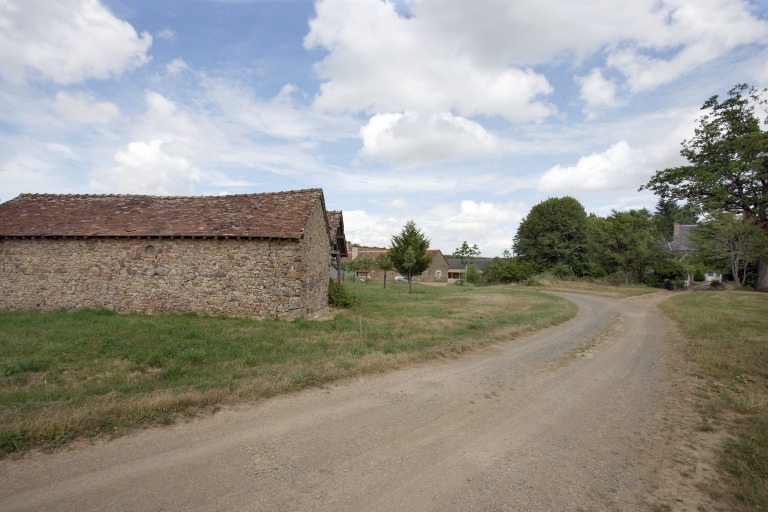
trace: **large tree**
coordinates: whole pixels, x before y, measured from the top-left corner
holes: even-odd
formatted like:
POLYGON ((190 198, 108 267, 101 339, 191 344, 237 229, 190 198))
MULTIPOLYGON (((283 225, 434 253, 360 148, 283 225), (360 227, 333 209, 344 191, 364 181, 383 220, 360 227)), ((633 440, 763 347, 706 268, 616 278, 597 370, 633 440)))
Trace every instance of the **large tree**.
MULTIPOLYGON (((713 216, 726 212, 738 213, 745 220, 753 222, 768 234, 768 132, 764 131, 755 111, 758 106, 765 107, 765 90, 759 91, 745 84, 740 84, 729 90, 727 98, 722 100, 716 95, 705 102, 701 110, 707 111, 699 120, 692 139, 683 141, 681 153, 688 161, 688 165, 657 171, 648 183, 642 187, 653 191, 663 199, 684 200, 700 208, 706 213, 713 216)), ((756 286, 757 291, 768 292, 768 255, 762 254, 758 262, 758 274, 756 286)))
POLYGON ((531 263, 538 272, 546 271, 559 264, 569 266, 577 276, 583 276, 587 271, 587 215, 582 205, 576 199, 567 196, 560 198, 550 198, 534 206, 526 217, 522 220, 514 240, 514 251, 521 261, 531 263))
POLYGON ((660 261, 665 257, 660 243, 658 231, 650 213, 647 209, 622 212, 614 211, 606 220, 606 229, 605 238, 606 246, 617 269, 625 274, 625 281, 628 285, 633 281, 641 285, 645 280, 646 274, 660 261))
POLYGON ((432 261, 432 256, 427 253, 430 241, 416 226, 415 222, 409 219, 404 226, 400 234, 392 236, 391 246, 388 252, 389 257, 394 267, 401 275, 406 276, 409 284, 409 294, 412 290, 412 280, 413 276, 421 274, 428 269, 432 261))
POLYGON ((745 284, 747 269, 756 262, 758 258, 768 250, 768 235, 751 220, 746 220, 735 214, 723 214, 694 229, 689 237, 693 250, 694 259, 717 269, 730 271, 737 285, 745 284))

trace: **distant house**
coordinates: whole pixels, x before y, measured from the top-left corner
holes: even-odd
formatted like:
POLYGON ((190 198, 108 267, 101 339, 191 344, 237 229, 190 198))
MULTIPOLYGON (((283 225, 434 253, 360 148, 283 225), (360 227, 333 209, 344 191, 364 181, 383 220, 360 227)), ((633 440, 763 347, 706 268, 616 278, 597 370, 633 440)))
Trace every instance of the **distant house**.
POLYGON ((448 276, 448 282, 457 282, 462 280, 466 270, 465 264, 459 259, 453 258, 448 258, 447 260, 449 265, 448 276))
POLYGON ((328 276, 334 244, 344 240, 341 221, 331 238, 322 189, 273 193, 202 197, 168 197, 129 195, 65 195, 25 194, 0 205, 0 309, 106 308, 118 311, 146 312, 183 311, 214 315, 288 319, 310 315, 327 307, 328 276))
MULTIPOLYGON (((447 258, 449 267, 448 274, 448 281, 452 283, 463 280, 463 275, 465 274, 467 266, 459 258, 447 258)), ((480 274, 482 274, 492 261, 492 259, 486 258, 470 258, 467 263, 474 265, 480 274)))
MULTIPOLYGON (((413 282, 448 282, 448 273, 449 271, 448 262, 439 249, 435 250, 430 249, 425 252, 432 256, 432 262, 429 268, 421 274, 413 277, 413 282)), ((375 260, 378 256, 386 254, 389 251, 382 249, 374 249, 355 247, 351 247, 348 259, 353 260, 364 254, 368 254, 375 260)), ((384 278, 384 272, 377 269, 374 269, 366 274, 369 280, 377 280, 382 281, 384 278)), ((396 271, 392 272, 387 272, 389 276, 396 275, 396 271)), ((360 277, 365 277, 365 272, 363 272, 360 277)))
MULTIPOLYGON (((691 232, 698 225, 684 225, 674 222, 673 238, 669 245, 670 250, 672 250, 681 261, 685 261, 688 256, 693 250, 689 238, 691 232)), ((706 282, 716 281, 722 281, 722 274, 710 271, 704 273, 706 282)), ((687 284, 690 284, 691 280, 690 275, 687 284)))

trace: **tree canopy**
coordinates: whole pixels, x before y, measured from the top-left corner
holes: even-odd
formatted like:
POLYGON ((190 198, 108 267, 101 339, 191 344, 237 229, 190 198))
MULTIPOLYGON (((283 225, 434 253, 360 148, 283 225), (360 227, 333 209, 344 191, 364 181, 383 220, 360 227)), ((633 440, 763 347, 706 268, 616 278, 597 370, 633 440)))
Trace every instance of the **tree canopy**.
MULTIPOLYGON (((740 214, 743 219, 752 221, 768 234, 768 132, 764 131, 755 112, 756 106, 766 106, 765 89, 758 90, 746 84, 738 84, 728 92, 728 97, 722 100, 716 94, 708 99, 701 108, 706 112, 699 120, 692 139, 683 141, 681 153, 688 161, 689 165, 659 170, 641 189, 652 190, 663 199, 684 200, 712 216, 727 212, 740 214)), ((758 266, 758 276, 756 287, 759 291, 768 291, 768 259, 762 254, 758 266)))
POLYGON ((665 256, 657 228, 649 211, 645 209, 622 212, 614 211, 608 218, 590 217, 590 251, 593 262, 609 274, 622 273, 626 284, 645 282, 646 276, 665 256))
POLYGON ((584 276, 588 269, 586 250, 587 246, 587 215, 581 203, 572 197, 567 196, 560 198, 550 198, 534 206, 526 217, 522 220, 514 240, 514 252, 521 261, 531 263, 537 272, 542 272, 559 265, 565 265, 571 268, 576 276, 584 276))
POLYGON ((693 256, 696 260, 721 271, 729 271, 732 275, 736 284, 745 284, 747 269, 756 262, 758 258, 768 250, 768 235, 751 220, 746 220, 735 214, 722 214, 694 229, 690 235, 689 239, 694 251, 693 256))
POLYGON ((388 252, 391 261, 395 269, 402 275, 407 277, 410 291, 413 276, 421 274, 428 269, 432 261, 432 256, 426 252, 429 247, 430 241, 416 226, 415 221, 409 220, 404 226, 400 234, 392 236, 391 246, 388 252))

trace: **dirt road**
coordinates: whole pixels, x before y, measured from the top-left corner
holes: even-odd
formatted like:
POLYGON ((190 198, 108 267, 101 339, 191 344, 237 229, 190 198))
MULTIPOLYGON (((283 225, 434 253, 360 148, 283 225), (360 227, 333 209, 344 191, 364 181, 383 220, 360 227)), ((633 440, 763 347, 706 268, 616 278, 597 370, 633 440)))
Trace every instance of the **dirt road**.
POLYGON ((563 294, 580 306, 576 319, 526 338, 496 345, 470 355, 267 400, 183 424, 148 429, 119 439, 76 446, 53 455, 33 454, 22 459, 0 461, 0 511, 68 511, 109 510, 162 511, 307 510, 340 511, 651 510, 648 499, 659 482, 658 457, 663 444, 661 399, 670 389, 664 366, 667 357, 666 324, 653 308, 664 294, 625 299, 563 294))

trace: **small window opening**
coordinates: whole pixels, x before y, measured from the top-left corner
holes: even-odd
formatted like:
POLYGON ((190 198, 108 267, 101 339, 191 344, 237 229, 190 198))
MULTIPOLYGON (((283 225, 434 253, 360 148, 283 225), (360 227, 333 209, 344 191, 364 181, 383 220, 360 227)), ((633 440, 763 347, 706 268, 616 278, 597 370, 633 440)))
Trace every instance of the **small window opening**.
POLYGON ((144 249, 143 253, 144 257, 151 258, 155 258, 157 253, 157 250, 155 246, 151 245, 147 245, 144 249))

